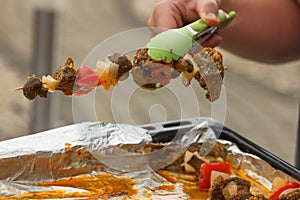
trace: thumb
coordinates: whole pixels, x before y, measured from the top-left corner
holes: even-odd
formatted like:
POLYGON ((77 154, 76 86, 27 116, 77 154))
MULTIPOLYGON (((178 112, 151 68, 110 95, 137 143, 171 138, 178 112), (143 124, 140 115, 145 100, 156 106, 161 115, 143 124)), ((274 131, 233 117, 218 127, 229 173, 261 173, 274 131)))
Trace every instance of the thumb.
POLYGON ((210 26, 215 26, 219 24, 219 17, 218 13, 220 2, 220 0, 198 0, 197 3, 197 11, 201 19, 203 19, 205 23, 206 23, 210 26))

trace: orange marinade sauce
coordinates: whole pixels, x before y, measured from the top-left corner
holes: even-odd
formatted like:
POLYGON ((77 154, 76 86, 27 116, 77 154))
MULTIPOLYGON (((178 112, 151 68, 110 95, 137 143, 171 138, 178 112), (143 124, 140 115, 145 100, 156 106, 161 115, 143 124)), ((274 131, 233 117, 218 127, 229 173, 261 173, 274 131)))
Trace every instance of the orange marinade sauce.
POLYGON ((60 186, 77 188, 86 190, 87 192, 80 193, 76 192, 67 192, 61 189, 48 191, 38 192, 26 192, 12 196, 0 197, 0 199, 18 199, 23 198, 21 199, 34 198, 68 198, 81 197, 96 198, 107 199, 111 197, 119 196, 124 195, 128 195, 128 196, 137 194, 137 189, 132 187, 136 184, 132 179, 123 177, 117 177, 107 174, 102 174, 98 175, 89 176, 91 175, 78 176, 65 179, 61 179, 49 182, 45 182, 38 184, 41 186, 60 186))

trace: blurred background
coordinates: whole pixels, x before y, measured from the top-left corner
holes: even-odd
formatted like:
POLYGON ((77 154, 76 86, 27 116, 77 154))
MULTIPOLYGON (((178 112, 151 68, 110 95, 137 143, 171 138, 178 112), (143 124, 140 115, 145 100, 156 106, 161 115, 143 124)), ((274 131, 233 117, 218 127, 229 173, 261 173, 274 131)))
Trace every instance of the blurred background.
MULTIPOLYGON (((49 99, 36 99, 34 103, 30 103, 23 97, 22 92, 12 92, 13 88, 21 86, 25 83, 27 77, 34 73, 38 76, 42 74, 52 74, 58 66, 64 64, 67 57, 72 57, 75 62, 75 67, 79 66, 92 49, 102 41, 114 34, 134 28, 145 27, 156 0, 112 0, 108 1, 102 0, 58 0, 54 1, 34 0, 1 0, 0 5, 0 83, 1 87, 0 92, 1 101, 0 108, 0 141, 29 134, 73 123, 72 106, 72 98, 66 97, 61 93, 49 94, 49 99)), ((219 48, 224 57, 224 63, 228 68, 225 78, 226 96, 226 112, 225 125, 290 163, 294 163, 300 92, 300 60, 280 65, 266 65, 237 57, 219 48)), ((133 111, 137 124, 144 124, 152 122, 144 114, 143 105, 136 105, 133 111)), ((170 102, 165 104, 167 112, 166 120, 176 120, 179 116, 175 106, 170 102)), ((113 121, 108 107, 103 106, 99 100, 96 106, 105 121, 113 121)), ((203 97, 203 91, 200 98, 202 107, 210 107, 203 97)), ((204 108, 203 116, 210 115, 204 108)), ((145 102, 153 95, 145 96, 145 102)))

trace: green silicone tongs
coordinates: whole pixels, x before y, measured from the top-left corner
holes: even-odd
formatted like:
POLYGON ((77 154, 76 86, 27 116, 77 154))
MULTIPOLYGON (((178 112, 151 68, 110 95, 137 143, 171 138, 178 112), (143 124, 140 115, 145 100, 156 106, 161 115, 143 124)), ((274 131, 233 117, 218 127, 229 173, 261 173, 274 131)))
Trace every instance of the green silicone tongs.
POLYGON ((218 30, 226 26, 232 21, 236 14, 234 11, 229 12, 228 14, 221 10, 219 10, 219 18, 220 22, 218 26, 212 27, 208 26, 202 19, 200 19, 188 25, 181 28, 175 29, 171 29, 167 31, 161 33, 152 38, 147 44, 146 46, 148 49, 148 54, 153 60, 158 61, 163 61, 169 64, 173 60, 177 60, 181 57, 191 49, 196 42, 202 44, 206 41, 218 30))

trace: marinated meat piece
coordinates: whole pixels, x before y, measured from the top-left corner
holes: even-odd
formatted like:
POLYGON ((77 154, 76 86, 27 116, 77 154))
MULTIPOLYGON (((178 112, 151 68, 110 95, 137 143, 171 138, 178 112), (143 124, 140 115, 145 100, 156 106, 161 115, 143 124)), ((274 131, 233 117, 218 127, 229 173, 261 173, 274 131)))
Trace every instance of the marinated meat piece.
POLYGON ((242 193, 238 193, 238 194, 233 196, 230 198, 228 199, 233 200, 248 200, 252 198, 254 196, 252 194, 248 192, 246 193, 240 192, 242 193))
POLYGON ((148 55, 147 51, 147 47, 143 49, 138 49, 134 57, 132 72, 133 77, 136 83, 141 86, 145 88, 152 89, 156 89, 168 84, 172 78, 173 78, 177 77, 179 73, 171 67, 171 64, 160 62, 153 61, 148 55))
POLYGON ((48 89, 44 87, 43 88, 43 84, 41 80, 33 75, 33 76, 26 78, 28 79, 26 83, 25 83, 23 87, 16 88, 15 90, 23 90, 23 93, 25 97, 31 101, 33 101, 37 95, 43 98, 47 98, 48 89))
POLYGON ((41 98, 47 98, 48 90, 48 89, 43 86, 42 86, 39 91, 38 94, 41 98))
POLYGON ((220 158, 219 157, 223 158, 227 157, 227 153, 228 153, 226 150, 227 147, 228 149, 227 145, 221 145, 218 143, 216 143, 213 148, 213 150, 212 150, 208 153, 208 157, 209 156, 216 158, 220 158))
POLYGON ((195 152, 198 152, 201 147, 201 144, 197 143, 193 143, 193 144, 189 146, 189 147, 185 154, 180 157, 174 162, 168 166, 167 165, 164 169, 168 170, 172 172, 182 173, 184 174, 188 173, 192 173, 196 175, 198 177, 200 173, 200 170, 199 170, 202 163, 204 163, 205 162, 195 155, 195 152))
POLYGON ((58 67, 56 71, 54 72, 53 77, 55 79, 58 81, 58 84, 56 88, 54 89, 58 90, 61 90, 64 94, 69 96, 72 95, 73 91, 73 89, 77 73, 76 69, 74 67, 74 63, 72 58, 68 58, 63 66, 58 67))
POLYGON ((117 64, 119 65, 118 78, 119 79, 126 74, 127 74, 128 77, 127 71, 128 73, 132 68, 132 64, 128 57, 125 55, 118 52, 116 52, 111 55, 110 55, 106 58, 113 63, 117 64))
POLYGON ((264 195, 260 194, 256 195, 255 195, 251 197, 248 199, 246 200, 267 200, 267 199, 264 195))
POLYGON ((300 189, 294 189, 296 190, 292 190, 292 191, 285 194, 281 194, 279 197, 279 200, 299 200, 300 198, 300 189))
POLYGON ((180 60, 174 61, 173 62, 172 66, 176 71, 181 72, 187 71, 189 73, 193 72, 194 68, 193 65, 190 60, 185 59, 183 58, 178 59, 180 60))
POLYGON ((163 65, 159 64, 153 64, 149 65, 140 67, 134 67, 132 71, 132 74, 134 79, 137 84, 144 88, 149 89, 155 89, 163 87, 163 86, 168 84, 170 80, 170 78, 166 78, 166 76, 164 72, 165 69, 163 65), (152 73, 154 70, 158 73, 160 73, 159 76, 160 77, 154 77, 153 78, 152 73))
POLYGON ((258 195, 254 195, 250 193, 240 193, 230 198, 230 200, 267 200, 267 198, 260 194, 258 195))
POLYGON ((200 51, 192 55, 193 58, 195 63, 196 63, 199 68, 195 76, 195 78, 203 89, 207 90, 206 94, 206 98, 212 102, 218 99, 220 95, 221 89, 223 82, 222 80, 224 76, 224 72, 226 68, 227 67, 224 67, 222 63, 223 63, 222 54, 215 50, 216 49, 205 47, 207 48, 204 48, 200 51))
POLYGON ((185 171, 183 166, 182 165, 183 161, 184 163, 184 156, 182 156, 179 158, 171 164, 163 168, 165 170, 172 171, 170 172, 184 173, 185 171))
POLYGON ((144 65, 148 63, 154 62, 148 55, 148 49, 146 48, 142 48, 144 49, 138 49, 135 54, 134 57, 133 66, 135 67, 144 65))
POLYGON ((200 170, 199 170, 202 163, 203 163, 205 162, 197 157, 198 156, 193 155, 189 161, 186 163, 195 169, 197 177, 198 176, 200 175, 200 170))
POLYGON ((199 151, 201 149, 202 145, 203 144, 198 143, 195 143, 191 144, 188 148, 188 150, 192 152, 199 151))
POLYGON ((212 199, 225 200, 238 199, 238 197, 246 196, 249 197, 253 195, 250 193, 250 189, 251 183, 248 181, 238 177, 233 177, 226 179, 222 178, 224 177, 218 176, 215 180, 212 187, 210 188, 209 193, 209 198, 212 199))

